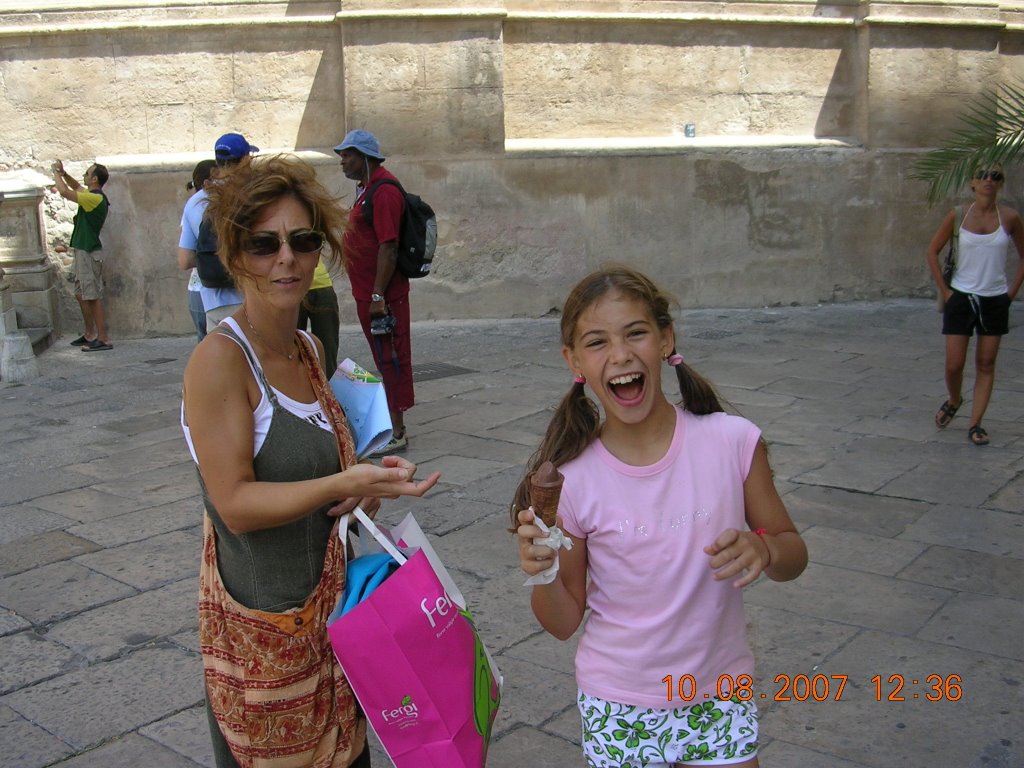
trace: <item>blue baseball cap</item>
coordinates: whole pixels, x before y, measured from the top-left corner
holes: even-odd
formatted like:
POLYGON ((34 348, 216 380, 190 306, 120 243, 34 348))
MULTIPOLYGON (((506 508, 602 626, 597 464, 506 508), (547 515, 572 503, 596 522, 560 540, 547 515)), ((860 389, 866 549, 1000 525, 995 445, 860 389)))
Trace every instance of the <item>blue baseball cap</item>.
POLYGON ((380 145, 378 140, 372 133, 360 129, 356 129, 349 132, 340 144, 335 147, 334 151, 339 154, 344 150, 349 149, 354 149, 367 156, 380 160, 386 159, 380 152, 380 145))
POLYGON ((216 142, 214 148, 215 155, 218 160, 238 160, 245 156, 257 153, 259 148, 250 144, 241 134, 235 133, 228 133, 221 136, 216 142))

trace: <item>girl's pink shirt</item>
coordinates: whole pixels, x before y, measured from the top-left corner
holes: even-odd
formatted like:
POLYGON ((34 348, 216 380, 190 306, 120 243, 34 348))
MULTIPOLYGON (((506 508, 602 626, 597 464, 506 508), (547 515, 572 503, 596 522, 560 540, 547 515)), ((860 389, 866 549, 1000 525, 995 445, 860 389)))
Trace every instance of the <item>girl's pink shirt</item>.
POLYGON ((560 468, 565 478, 559 509, 566 532, 586 541, 589 567, 588 605, 591 610, 576 656, 577 683, 584 692, 610 701, 664 709, 685 706, 675 690, 670 704, 664 677, 692 676, 696 683, 694 705, 714 697, 720 675, 753 674, 754 662, 746 638, 742 593, 729 580, 715 581, 704 548, 727 528, 746 529, 743 487, 761 431, 746 419, 721 413, 697 416, 676 407, 676 428, 667 454, 654 465, 639 467, 623 464, 596 439, 580 456, 560 468))

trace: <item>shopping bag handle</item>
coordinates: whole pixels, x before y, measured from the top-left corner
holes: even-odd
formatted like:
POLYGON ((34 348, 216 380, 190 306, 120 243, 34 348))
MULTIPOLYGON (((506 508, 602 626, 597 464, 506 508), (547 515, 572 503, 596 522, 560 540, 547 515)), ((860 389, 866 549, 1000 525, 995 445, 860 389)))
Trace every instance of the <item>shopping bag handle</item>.
MULTIPOLYGON (((387 535, 377 527, 371 518, 357 505, 351 514, 385 551, 401 566, 407 562, 408 558, 398 549, 387 535)), ((349 514, 343 516, 339 528, 339 536, 345 544, 349 529, 348 520, 349 514)))

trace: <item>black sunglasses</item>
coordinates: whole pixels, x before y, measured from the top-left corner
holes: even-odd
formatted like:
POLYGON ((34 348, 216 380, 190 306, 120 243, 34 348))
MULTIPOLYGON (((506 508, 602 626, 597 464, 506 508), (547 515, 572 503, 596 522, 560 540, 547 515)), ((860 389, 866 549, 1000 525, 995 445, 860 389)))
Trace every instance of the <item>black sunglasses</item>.
POLYGON ((976 180, 984 180, 989 179, 995 182, 1002 182, 1005 178, 1003 172, 996 170, 991 170, 987 171, 983 170, 975 171, 974 178, 976 180))
MULTIPOLYGON (((244 238, 241 245, 243 250, 255 256, 263 257, 277 255, 282 245, 282 241, 278 234, 270 232, 256 232, 244 238)), ((314 229, 299 229, 288 232, 286 241, 289 247, 294 253, 309 254, 319 252, 323 247, 325 239, 324 233, 314 229)))

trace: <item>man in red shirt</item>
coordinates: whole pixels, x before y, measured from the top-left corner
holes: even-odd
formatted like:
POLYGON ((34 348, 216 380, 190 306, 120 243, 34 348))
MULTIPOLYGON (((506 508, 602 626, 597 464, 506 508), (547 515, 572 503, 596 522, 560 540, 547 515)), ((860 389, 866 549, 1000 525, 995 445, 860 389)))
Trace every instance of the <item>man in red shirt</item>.
POLYGON ((414 405, 410 331, 409 280, 396 269, 399 232, 405 202, 401 190, 393 184, 375 184, 383 179, 398 180, 381 166, 384 160, 377 137, 365 130, 352 130, 336 148, 345 176, 357 182, 357 196, 351 210, 348 230, 343 242, 346 268, 359 319, 384 385, 393 426, 393 439, 373 455, 380 456, 406 451, 408 443, 403 413, 414 405))

